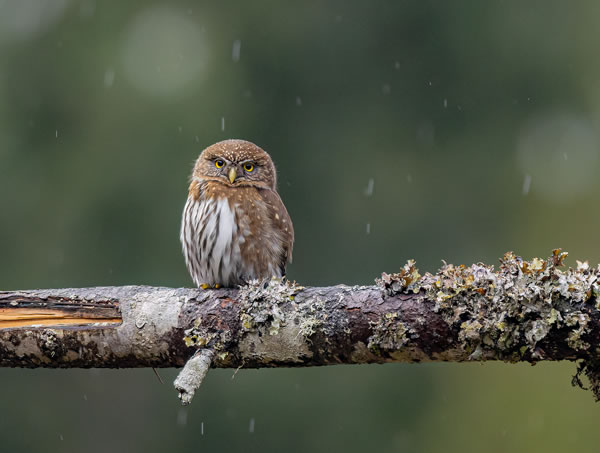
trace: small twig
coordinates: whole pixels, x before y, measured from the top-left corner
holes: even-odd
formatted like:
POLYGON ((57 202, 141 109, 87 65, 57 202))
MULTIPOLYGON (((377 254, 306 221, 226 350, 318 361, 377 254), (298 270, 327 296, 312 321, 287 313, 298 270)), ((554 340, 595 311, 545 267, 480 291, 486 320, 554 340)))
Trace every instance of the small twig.
POLYGON ((241 365, 235 369, 235 370, 231 378, 232 380, 234 379, 236 375, 243 366, 243 364, 241 365))
POLYGON ((214 352, 210 349, 201 349, 196 352, 187 362, 182 370, 174 381, 174 387, 178 390, 180 399, 183 405, 189 405, 196 391, 200 386, 206 375, 212 363, 214 352))

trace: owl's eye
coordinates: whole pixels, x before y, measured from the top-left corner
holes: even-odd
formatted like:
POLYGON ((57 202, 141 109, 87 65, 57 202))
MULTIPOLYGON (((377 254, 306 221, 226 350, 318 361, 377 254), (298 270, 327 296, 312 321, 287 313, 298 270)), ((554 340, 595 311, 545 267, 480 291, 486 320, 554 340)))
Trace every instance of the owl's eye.
POLYGON ((243 165, 244 169, 244 170, 248 172, 252 172, 254 169, 254 165, 250 163, 247 163, 243 165))
POLYGON ((215 164, 216 168, 222 168, 225 164, 225 162, 223 160, 219 159, 215 161, 215 164))

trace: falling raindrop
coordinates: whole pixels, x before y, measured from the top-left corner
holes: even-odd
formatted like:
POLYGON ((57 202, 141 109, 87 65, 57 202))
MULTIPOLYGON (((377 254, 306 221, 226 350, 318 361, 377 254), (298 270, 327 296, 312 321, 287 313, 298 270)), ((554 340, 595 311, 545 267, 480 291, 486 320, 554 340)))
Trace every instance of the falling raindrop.
POLYGON ((296 99, 296 105, 298 106, 302 106, 302 101, 301 97, 297 96, 296 99))
POLYGON ((249 433, 254 433, 255 427, 255 420, 254 418, 250 418, 249 425, 249 433))
POLYGON ((371 225, 372 224, 368 223, 366 225, 366 234, 369 235, 371 230, 371 225))
POLYGON ((407 181, 409 184, 412 183, 412 176, 413 175, 409 174, 407 176, 407 181))
POLYGON ((201 422, 200 431, 201 435, 204 435, 204 424, 205 423, 201 422))
POLYGON ((225 131, 225 117, 221 117, 221 131, 225 131))
POLYGON ((364 191, 365 196, 369 197, 373 195, 374 187, 374 178, 370 178, 368 182, 367 186, 364 191))
POLYGON ((58 130, 56 130, 55 133, 55 138, 58 138, 58 130))
POLYGON ((445 108, 447 108, 448 104, 448 100, 445 98, 443 102, 444 109, 445 108))
POLYGON ((530 174, 526 174, 524 179, 522 191, 523 195, 528 195, 528 194, 530 190, 531 182, 532 178, 530 174))
POLYGON ((385 95, 389 95, 391 92, 391 87, 390 85, 386 83, 387 84, 383 84, 381 88, 383 94, 385 95))
POLYGON ((233 43, 232 50, 232 59, 234 62, 238 62, 240 58, 241 45, 241 41, 236 39, 233 43))

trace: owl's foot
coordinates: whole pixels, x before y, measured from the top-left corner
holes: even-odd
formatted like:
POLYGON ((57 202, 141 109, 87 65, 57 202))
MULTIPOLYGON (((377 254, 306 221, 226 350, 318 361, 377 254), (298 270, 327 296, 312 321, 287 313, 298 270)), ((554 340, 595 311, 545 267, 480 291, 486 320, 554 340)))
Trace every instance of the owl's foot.
POLYGON ((222 287, 220 284, 216 284, 213 286, 210 285, 206 283, 203 283, 198 286, 204 290, 211 289, 211 288, 218 289, 222 287))

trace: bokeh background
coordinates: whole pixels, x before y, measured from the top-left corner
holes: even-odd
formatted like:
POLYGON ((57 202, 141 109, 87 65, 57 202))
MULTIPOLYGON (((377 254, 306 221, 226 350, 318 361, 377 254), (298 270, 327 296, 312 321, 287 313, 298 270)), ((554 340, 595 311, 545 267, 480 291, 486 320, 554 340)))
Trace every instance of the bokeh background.
MULTIPOLYGON (((0 289, 142 284, 178 287, 191 285, 180 251, 178 228, 192 162, 205 146, 226 138, 250 139, 270 152, 279 168, 279 190, 294 221, 297 240, 289 276, 305 285, 370 284, 383 271, 395 271, 409 258, 416 259, 421 271, 436 271, 442 258, 452 263, 494 262, 508 249, 526 257, 547 256, 555 246, 570 251, 570 260, 600 261, 600 208, 600 59, 598 53, 600 2, 508 1, 251 2, 6 0, 0 4, 0 289)), ((148 370, 0 370, 0 438, 2 451, 90 452, 237 451, 488 451, 598 451, 600 408, 589 393, 570 387, 574 364, 515 365, 491 363, 363 366, 284 370, 213 370, 189 408, 181 408, 171 384, 177 370, 160 370, 164 385, 148 370)))

